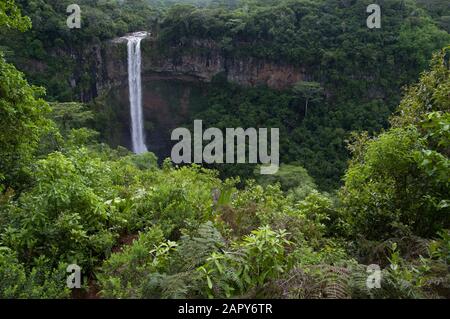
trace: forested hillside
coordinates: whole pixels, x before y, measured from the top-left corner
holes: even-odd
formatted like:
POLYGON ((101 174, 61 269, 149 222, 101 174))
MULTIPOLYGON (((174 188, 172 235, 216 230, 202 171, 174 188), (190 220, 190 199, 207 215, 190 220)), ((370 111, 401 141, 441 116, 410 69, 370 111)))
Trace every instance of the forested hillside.
POLYGON ((306 0, 259 1, 191 0, 79 1, 84 13, 82 29, 70 30, 65 26, 67 0, 0 1, 0 233, 0 298, 416 298, 450 298, 450 61, 449 8, 446 1, 380 0, 383 10, 382 29, 367 29, 365 8, 372 1, 306 0), (117 123, 108 123, 110 108, 103 92, 90 90, 97 84, 90 65, 85 64, 90 47, 102 45, 131 31, 151 31, 154 56, 179 62, 184 55, 208 55, 205 44, 217 50, 224 59, 259 61, 302 70, 303 80, 279 88, 264 84, 243 86, 228 80, 227 74, 216 74, 210 82, 200 84, 205 91, 201 107, 191 110, 184 126, 191 127, 194 119, 202 119, 208 127, 280 127, 280 169, 276 175, 260 175, 257 165, 177 165, 150 152, 138 155, 109 141, 108 134, 117 123), (82 289, 70 290, 66 285, 67 265, 79 264, 83 275, 82 289), (376 289, 367 284, 369 264, 379 266, 381 283, 376 289))
MULTIPOLYGON (((388 117, 399 102, 402 87, 415 81, 428 64, 432 53, 450 42, 450 37, 440 21, 450 15, 446 1, 437 2, 423 6, 415 1, 384 1, 383 6, 383 28, 374 30, 368 29, 365 24, 366 17, 365 8, 371 1, 271 1, 209 2, 183 1, 174 5, 169 1, 150 2, 139 0, 121 2, 84 0, 79 2, 84 7, 83 26, 80 30, 68 30, 65 25, 65 8, 71 1, 17 1, 34 23, 34 28, 24 33, 5 29, 0 35, 7 58, 25 71, 31 83, 47 88, 47 100, 65 102, 80 100, 87 102, 100 95, 92 69, 96 63, 85 59, 93 54, 89 48, 95 44, 131 31, 148 29, 157 35, 161 54, 175 61, 185 53, 194 51, 201 55, 208 48, 194 48, 191 43, 201 41, 212 41, 225 57, 258 59, 298 67, 303 70, 307 81, 317 82, 323 90, 309 104, 309 113, 305 108, 305 90, 286 87, 281 92, 262 86, 251 88, 234 87, 222 82, 220 75, 207 92, 207 107, 193 112, 185 124, 192 123, 191 119, 203 118, 207 125, 220 128, 241 126, 246 127, 277 126, 281 131, 281 157, 283 162, 305 167, 321 189, 331 191, 339 186, 349 158, 345 145, 351 131, 367 131, 371 134, 387 127, 388 117)), ((222 177, 237 176, 244 178, 253 177, 254 166, 237 165, 214 167, 220 170, 222 177)), ((101 132, 102 141, 116 145, 109 136, 121 133, 111 132, 117 125, 110 117, 94 127, 101 132)), ((102 115, 110 106, 97 107, 102 115)), ((169 155, 162 152, 159 156, 165 157, 169 155)))

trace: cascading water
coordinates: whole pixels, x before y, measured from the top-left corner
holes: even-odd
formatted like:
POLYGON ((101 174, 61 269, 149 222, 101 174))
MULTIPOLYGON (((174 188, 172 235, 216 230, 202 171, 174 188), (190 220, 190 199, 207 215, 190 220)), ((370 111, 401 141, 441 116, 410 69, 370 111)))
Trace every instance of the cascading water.
POLYGON ((127 46, 128 48, 128 66, 129 88, 129 95, 131 119, 132 148, 134 153, 140 154, 148 151, 145 142, 145 138, 143 121, 142 100, 141 75, 141 40, 147 36, 147 33, 143 32, 138 32, 124 38, 128 40, 127 46))

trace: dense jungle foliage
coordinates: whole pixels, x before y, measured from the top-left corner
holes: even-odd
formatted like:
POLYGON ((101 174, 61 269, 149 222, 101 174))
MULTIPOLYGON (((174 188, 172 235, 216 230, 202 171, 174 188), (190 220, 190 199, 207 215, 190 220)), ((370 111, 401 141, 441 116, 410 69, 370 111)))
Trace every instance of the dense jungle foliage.
POLYGON ((193 1, 172 5, 172 1, 79 1, 90 7, 86 27, 73 34, 64 29, 66 1, 0 1, 0 127, 0 298, 62 298, 94 296, 120 298, 450 298, 450 36, 445 30, 449 14, 445 1, 383 1, 385 27, 370 34, 364 27, 366 1, 302 0, 272 1, 193 1), (219 41, 227 54, 259 57, 303 65, 312 72, 310 84, 300 83, 289 90, 277 91, 263 87, 241 88, 218 79, 209 94, 210 108, 194 116, 205 120, 206 125, 220 127, 280 127, 282 164, 278 173, 271 176, 252 175, 254 167, 230 167, 225 172, 196 165, 176 167, 167 159, 161 165, 153 153, 136 155, 121 147, 113 149, 101 140, 101 133, 92 130, 96 117, 89 104, 80 103, 64 79, 66 74, 63 50, 79 50, 85 41, 99 41, 134 30, 158 28, 158 40, 179 51, 196 37, 219 41), (82 267, 83 289, 73 292, 66 287, 67 265, 75 263, 82 267), (13 65, 24 66, 33 59, 47 62, 48 70, 28 77, 13 65), (381 287, 369 289, 367 266, 373 264, 380 266, 381 287))
MULTIPOLYGON (((73 33, 65 26, 66 8, 71 0, 27 0, 17 2, 33 23, 33 28, 25 32, 6 30, 0 31, 0 39, 7 58, 25 72, 30 83, 47 88, 47 100, 65 102, 87 99, 85 91, 96 85, 89 63, 80 65, 75 62, 90 54, 88 48, 105 40, 131 31, 148 29, 157 35, 161 47, 167 47, 173 59, 191 49, 192 41, 207 40, 218 44, 224 56, 249 57, 299 66, 305 70, 307 81, 320 83, 322 90, 309 104, 309 113, 304 106, 308 92, 288 89, 280 92, 261 87, 246 89, 224 83, 219 76, 208 92, 208 108, 194 113, 191 118, 204 119, 207 125, 217 127, 279 127, 281 132, 281 161, 305 167, 314 178, 321 190, 332 191, 342 185, 341 178, 345 171, 349 157, 345 145, 351 131, 368 131, 371 135, 388 126, 388 118, 399 102, 403 86, 414 82, 427 66, 433 52, 443 47, 450 42, 448 23, 450 8, 447 1, 386 0, 381 2, 383 9, 383 28, 374 30, 366 27, 366 8, 370 0, 347 1, 331 0, 310 1, 288 0, 279 1, 267 0, 215 1, 187 0, 183 1, 143 0, 123 1, 107 0, 83 0, 78 2, 83 8, 83 27, 73 33), (73 88, 74 75, 78 84, 73 88)), ((222 178, 239 176, 243 179, 254 178, 254 166, 238 165, 217 167, 222 178)), ((101 123, 100 139, 108 144, 107 123, 101 123)))

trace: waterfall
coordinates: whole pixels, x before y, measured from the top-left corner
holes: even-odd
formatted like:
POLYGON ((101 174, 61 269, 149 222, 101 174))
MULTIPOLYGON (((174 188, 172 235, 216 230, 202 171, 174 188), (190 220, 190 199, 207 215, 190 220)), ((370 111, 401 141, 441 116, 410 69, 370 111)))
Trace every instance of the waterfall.
POLYGON ((131 119, 131 127, 132 143, 133 153, 140 154, 148 151, 145 142, 145 137, 143 123, 142 98, 141 77, 141 40, 148 35, 144 32, 139 32, 126 37, 128 41, 127 45, 128 49, 128 67, 129 89, 129 96, 131 119))

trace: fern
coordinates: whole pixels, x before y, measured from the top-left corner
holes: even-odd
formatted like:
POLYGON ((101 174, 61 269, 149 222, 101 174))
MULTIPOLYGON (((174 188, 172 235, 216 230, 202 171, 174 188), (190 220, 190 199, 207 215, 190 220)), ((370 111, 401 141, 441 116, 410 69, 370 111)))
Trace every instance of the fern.
POLYGON ((349 270, 345 268, 338 267, 332 266, 326 266, 324 270, 323 285, 323 297, 327 299, 349 299, 351 295, 349 285, 349 270))
POLYGON ((198 297, 192 293, 195 291, 195 282, 198 281, 198 274, 194 271, 190 271, 188 272, 182 272, 171 275, 155 273, 150 274, 149 277, 142 290, 142 297, 147 298, 179 299, 185 299, 191 297, 198 297))
POLYGON ((182 236, 179 246, 177 249, 176 254, 172 262, 172 269, 171 273, 178 272, 183 272, 195 269, 206 262, 206 259, 214 252, 219 250, 224 244, 224 240, 219 232, 215 228, 211 222, 207 222, 199 226, 199 227, 195 232, 182 236))
POLYGON ((277 283, 281 288, 281 294, 283 298, 294 299, 348 299, 351 297, 350 278, 350 271, 346 268, 327 265, 315 265, 310 267, 300 268, 297 267, 293 269, 281 280, 277 281, 277 283))

